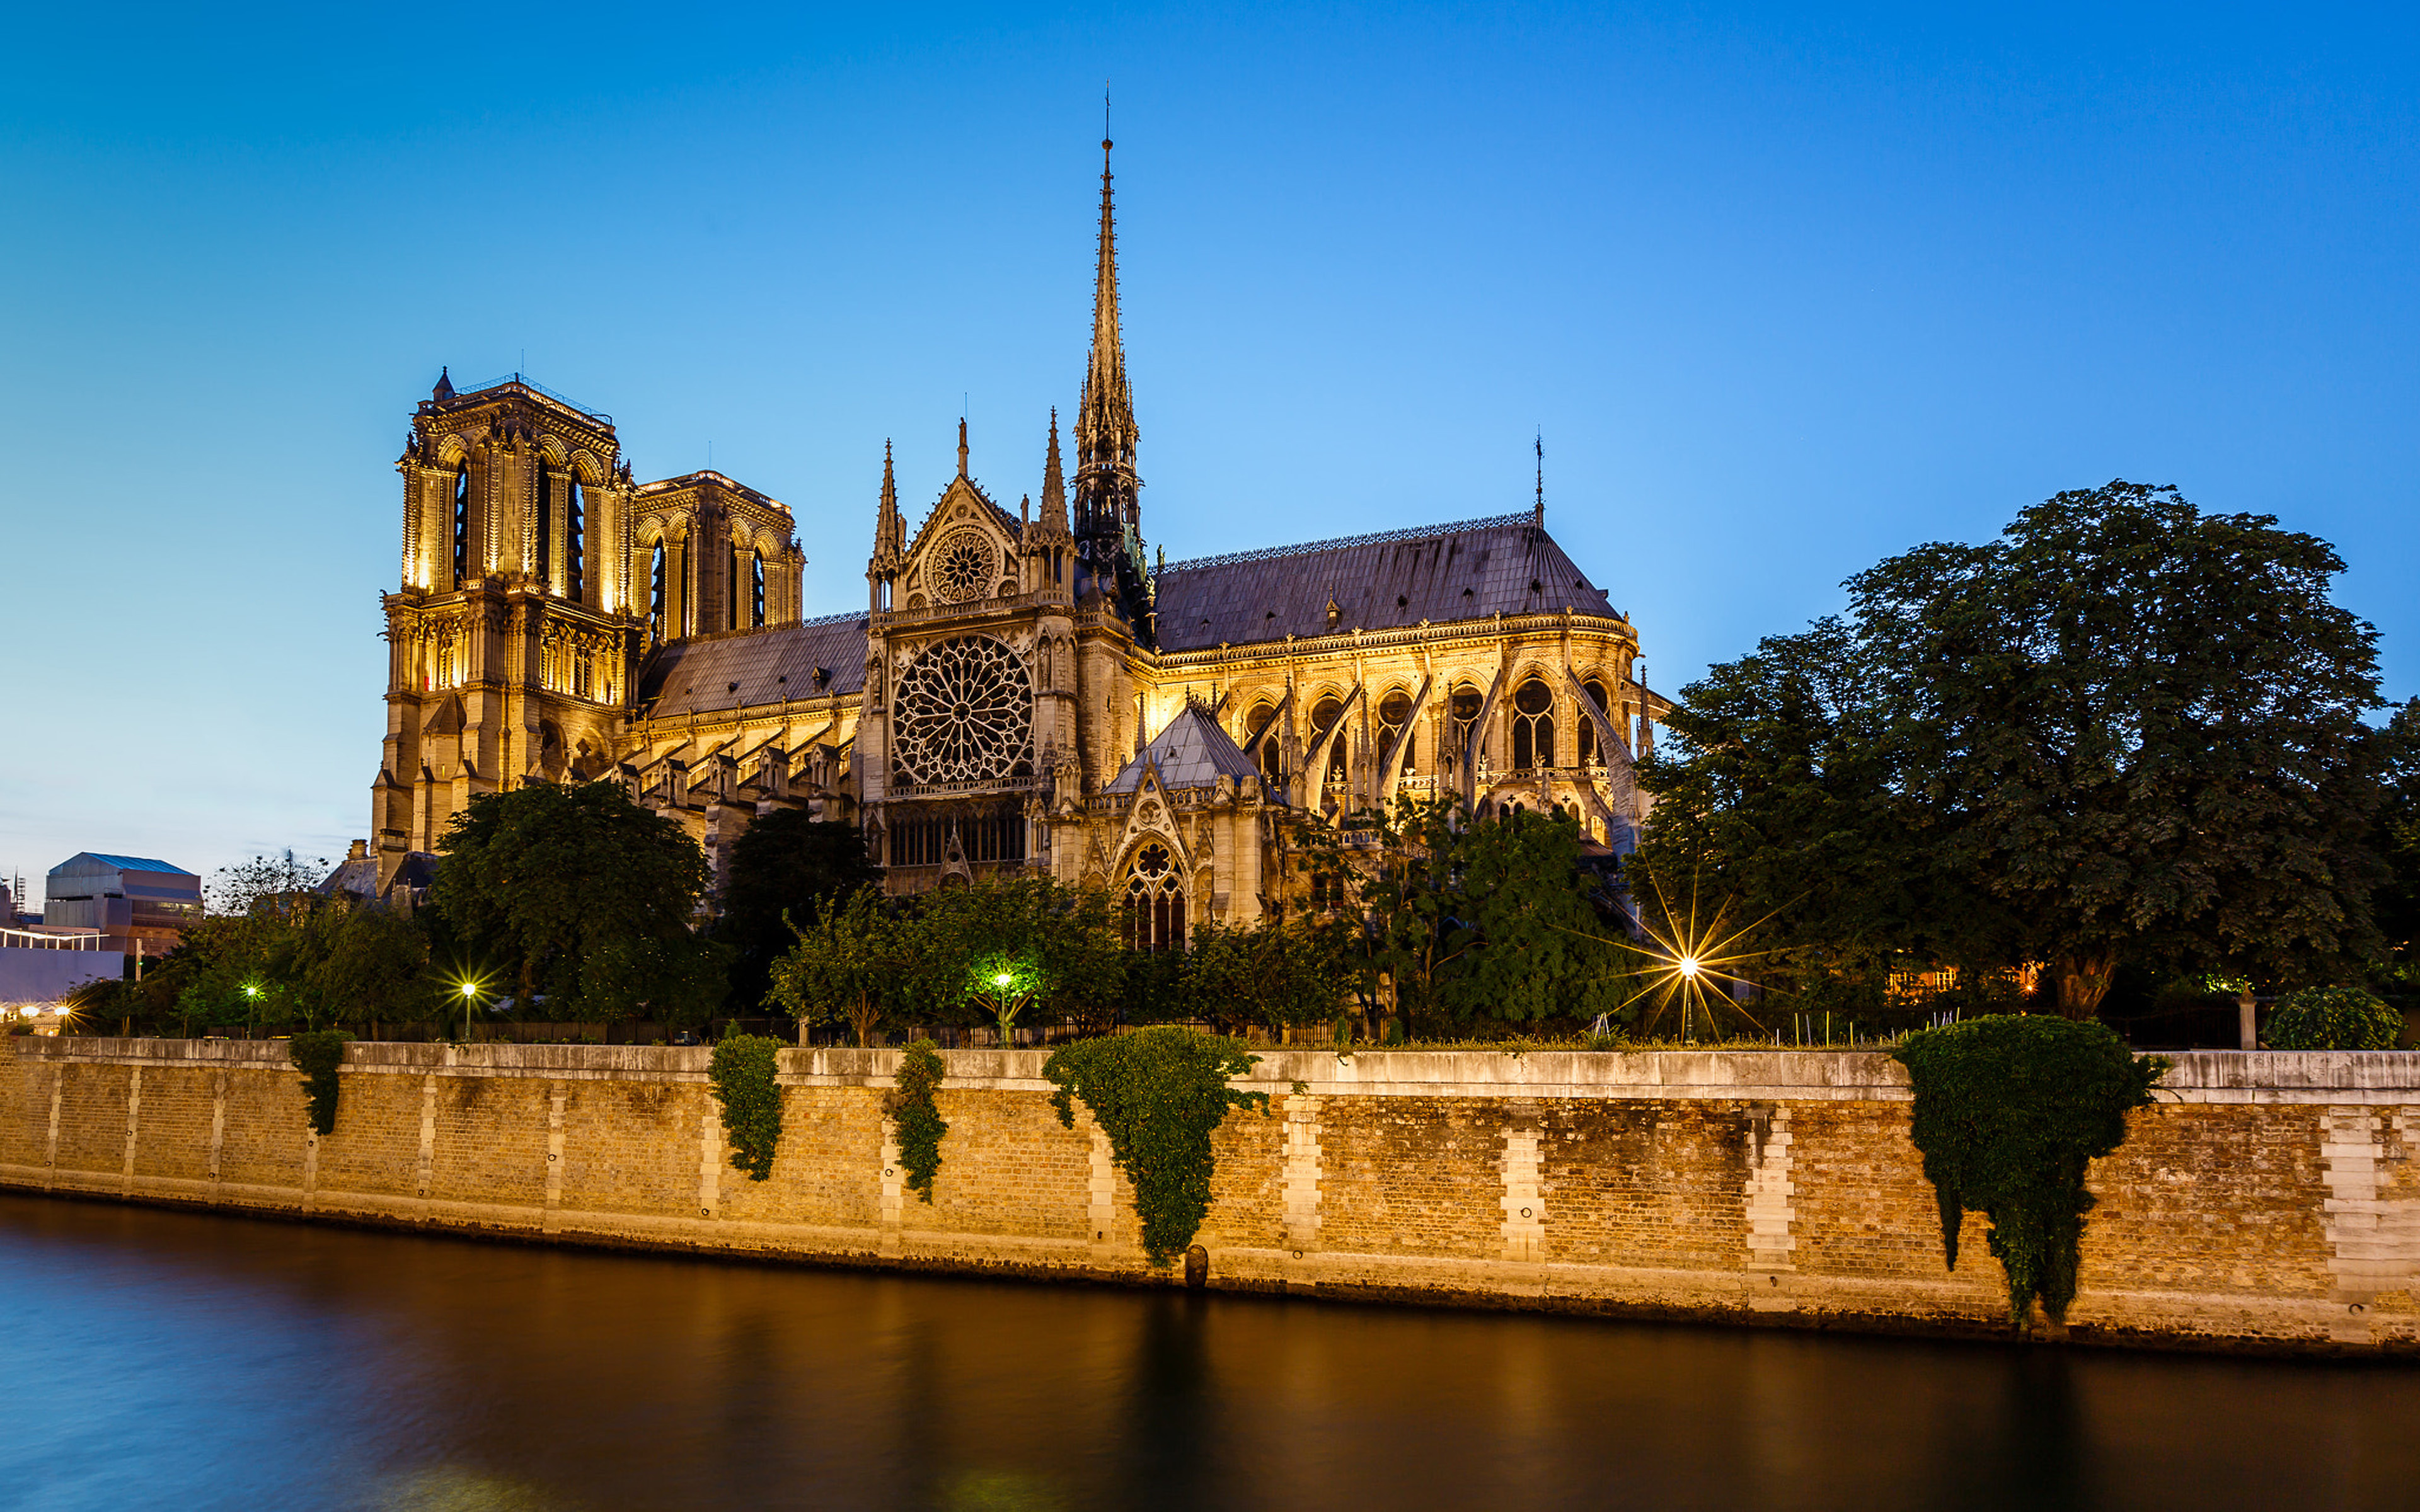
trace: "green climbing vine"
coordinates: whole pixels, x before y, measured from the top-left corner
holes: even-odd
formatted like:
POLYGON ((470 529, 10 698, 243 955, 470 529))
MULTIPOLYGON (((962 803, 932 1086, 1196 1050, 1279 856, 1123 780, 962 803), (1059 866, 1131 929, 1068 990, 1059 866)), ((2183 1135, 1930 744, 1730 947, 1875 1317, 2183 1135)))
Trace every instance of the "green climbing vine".
POLYGON ((777 1053, 783 1042, 774 1038, 737 1033, 734 1028, 713 1046, 709 1072, 714 1093, 722 1108, 722 1122, 732 1148, 731 1165, 747 1172, 752 1181, 769 1179, 782 1129, 782 1103, 777 1079, 777 1053))
POLYGON ((345 1056, 344 1045, 355 1037, 342 1030, 327 1029, 293 1034, 288 1044, 289 1060, 303 1073, 307 1122, 321 1136, 334 1133, 339 1097, 339 1071, 345 1056))
POLYGON ((897 1087, 886 1099, 885 1110, 892 1119, 907 1183, 929 1205, 933 1202, 933 1181, 940 1162, 939 1143, 949 1127, 939 1117, 933 1093, 945 1075, 944 1064, 933 1041, 923 1038, 908 1046, 896 1075, 897 1087))
POLYGON ((1055 1051, 1042 1071, 1059 1088, 1052 1100, 1063 1125, 1074 1127, 1072 1098, 1081 1099, 1109 1140, 1113 1160, 1125 1170, 1134 1186, 1145 1249, 1153 1265, 1165 1265, 1190 1244, 1207 1211, 1214 1159, 1210 1136, 1232 1107, 1268 1106, 1268 1094, 1235 1092, 1227 1082, 1247 1072, 1258 1059, 1241 1041, 1176 1026, 1156 1026, 1126 1034, 1079 1041, 1055 1051))
POLYGON ((1916 1096, 1911 1134, 1937 1196, 1947 1264, 1954 1271, 1964 1212, 1979 1211, 1990 1218, 1989 1245, 2007 1276, 2012 1328, 2023 1332, 2036 1298, 2051 1319, 2062 1322, 2076 1289, 2083 1215, 2095 1201, 2084 1187, 2088 1162, 2114 1151, 2126 1137, 2126 1114, 2150 1103, 2150 1088, 2173 1063, 2159 1057, 2137 1057, 2104 1025, 2053 1016, 1989 1015, 1909 1035, 1892 1056, 1908 1067, 1916 1096))

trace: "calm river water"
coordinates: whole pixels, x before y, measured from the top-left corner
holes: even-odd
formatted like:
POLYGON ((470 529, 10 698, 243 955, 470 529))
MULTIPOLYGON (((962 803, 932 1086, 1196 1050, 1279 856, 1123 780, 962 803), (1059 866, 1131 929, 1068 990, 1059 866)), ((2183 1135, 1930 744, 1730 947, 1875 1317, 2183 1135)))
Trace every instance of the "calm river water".
POLYGON ((618 1509, 623 1508, 1866 1508, 2420 1507, 2420 1369, 2136 1356, 926 1279, 573 1253, 1 1196, 0 1505, 26 1508, 618 1509))

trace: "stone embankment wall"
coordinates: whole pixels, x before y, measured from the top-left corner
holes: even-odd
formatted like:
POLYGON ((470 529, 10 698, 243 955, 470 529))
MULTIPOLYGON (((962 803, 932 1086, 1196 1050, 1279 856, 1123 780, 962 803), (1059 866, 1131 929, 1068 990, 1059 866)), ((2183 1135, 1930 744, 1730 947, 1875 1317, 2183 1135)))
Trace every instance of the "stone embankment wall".
MULTIPOLYGON (((1059 1124, 1036 1052, 953 1051, 938 1103, 950 1126, 931 1205, 904 1188, 882 1103, 897 1052, 783 1051, 784 1130, 772 1180, 754 1183, 730 1165, 702 1048, 377 1044, 350 1046, 335 1134, 310 1134, 282 1043, 19 1038, 0 1070, 0 1186, 610 1246, 639 1245, 863 1265, 1149 1281, 1128 1185, 1089 1119, 1059 1124)), ((1900 1067, 1863 1053, 1277 1053, 1253 1070, 1270 1111, 1234 1111, 1218 1133, 1214 1202, 1201 1235, 1215 1288, 1970 1335, 2001 1327, 2005 1295, 1978 1215, 1969 1215, 1957 1273, 1945 1271, 1934 1200, 1907 1137, 1909 1094, 1900 1067)), ((2420 1055, 2254 1053, 2185 1054, 2118 1153, 2097 1164, 2072 1337, 2213 1348, 2420 1352, 2420 1055)))

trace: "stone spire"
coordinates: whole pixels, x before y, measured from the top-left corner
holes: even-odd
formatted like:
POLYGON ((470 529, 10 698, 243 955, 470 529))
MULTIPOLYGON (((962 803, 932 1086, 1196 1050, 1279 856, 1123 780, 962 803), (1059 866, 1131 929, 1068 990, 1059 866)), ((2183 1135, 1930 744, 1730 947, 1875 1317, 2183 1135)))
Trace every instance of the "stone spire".
POLYGON ((905 538, 904 520, 899 510, 891 442, 886 439, 885 458, 874 554, 878 561, 895 561, 904 553, 905 538))
POLYGON ((1039 526, 1041 539, 1063 541, 1069 538, 1067 501, 1055 406, 1051 414, 1039 526))
POLYGON ((1147 631, 1148 590, 1144 577, 1136 459, 1139 434, 1124 357, 1120 320, 1112 176, 1109 166, 1111 141, 1105 137, 1093 339, 1074 429, 1078 454, 1073 526, 1087 580, 1079 589, 1111 601, 1139 631, 1147 631))
POLYGON ((966 419, 962 416, 958 425, 957 462, 957 476, 962 479, 969 478, 970 451, 968 438, 968 427, 966 419))

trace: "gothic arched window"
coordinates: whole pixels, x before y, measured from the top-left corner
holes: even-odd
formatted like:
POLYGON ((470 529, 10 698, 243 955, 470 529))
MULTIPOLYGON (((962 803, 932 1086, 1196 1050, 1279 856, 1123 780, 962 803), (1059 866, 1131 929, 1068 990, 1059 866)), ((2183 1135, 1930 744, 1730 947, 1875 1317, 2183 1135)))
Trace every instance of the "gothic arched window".
POLYGON ((1129 949, 1153 951, 1184 949, 1187 933, 1187 901, 1181 879, 1167 846, 1154 840, 1140 847, 1131 863, 1125 899, 1125 938, 1129 949))
POLYGON ((651 640, 660 641, 666 638, 665 617, 667 582, 667 556, 665 545, 659 540, 653 548, 650 574, 649 629, 651 640))
POLYGON ((1256 753, 1257 764, 1264 779, 1273 783, 1282 781, 1282 757, 1279 745, 1280 731, 1271 728, 1278 717, 1277 705, 1264 699, 1253 704, 1246 718, 1247 742, 1257 736, 1260 741, 1256 753))
POLYGON ((576 473, 567 473, 566 478, 565 590, 566 596, 575 601, 583 598, 584 579, 584 494, 576 473))
POLYGON ((534 573, 540 582, 551 585, 554 538, 552 521, 554 476, 541 458, 536 465, 536 495, 534 573))
POLYGON ((453 530, 454 579, 458 588, 470 576, 470 501, 469 464, 466 460, 458 466, 453 497, 453 530))
POLYGON ((1404 752, 1399 770, 1404 777, 1416 772, 1416 736, 1405 737, 1405 730, 1411 717, 1412 705, 1410 697, 1404 690, 1399 688, 1389 691, 1381 701, 1378 709, 1381 761, 1401 737, 1404 741, 1404 752))
POLYGON ((750 625, 761 628, 766 623, 766 575, 764 559, 761 553, 752 552, 750 556, 752 605, 750 625))
POLYGON ((1533 676, 1521 684, 1515 690, 1512 764, 1514 771, 1555 766, 1555 737, 1551 692, 1543 680, 1533 676))
MULTIPOLYGON (((1586 711, 1582 710, 1576 723, 1576 733, 1579 765, 1601 765, 1608 758, 1599 748, 1596 720, 1586 717, 1586 711)), ((1599 713, 1604 715, 1608 709, 1607 693, 1602 679, 1592 676, 1582 684, 1584 693, 1599 713)))
POLYGON ((1475 750, 1478 720, 1483 705, 1483 698, 1472 685, 1465 684, 1457 687, 1450 700, 1450 710, 1458 758, 1466 758, 1475 750))
MULTIPOLYGON (((1323 697, 1314 704, 1311 715, 1313 727, 1321 738, 1327 738, 1341 721, 1343 710, 1342 702, 1332 695, 1323 697)), ((1347 763, 1346 741, 1339 732, 1328 743, 1326 781, 1331 787, 1340 786, 1347 780, 1347 763)))

